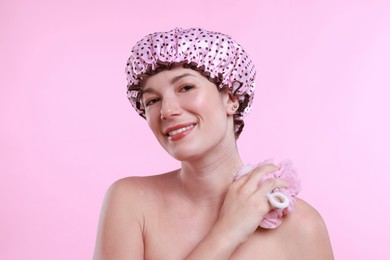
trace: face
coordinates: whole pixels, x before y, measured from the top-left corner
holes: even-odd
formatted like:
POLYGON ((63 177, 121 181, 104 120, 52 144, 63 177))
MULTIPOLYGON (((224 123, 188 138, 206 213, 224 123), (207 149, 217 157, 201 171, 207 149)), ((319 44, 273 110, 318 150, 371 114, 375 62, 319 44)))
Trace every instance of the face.
POLYGON ((142 101, 145 107, 145 115, 149 126, 164 149, 175 158, 182 161, 196 159, 214 151, 227 142, 234 142, 233 118, 234 106, 239 103, 230 96, 226 91, 219 91, 215 85, 206 78, 196 71, 179 67, 170 70, 166 70, 150 77, 143 83, 142 97, 142 101))

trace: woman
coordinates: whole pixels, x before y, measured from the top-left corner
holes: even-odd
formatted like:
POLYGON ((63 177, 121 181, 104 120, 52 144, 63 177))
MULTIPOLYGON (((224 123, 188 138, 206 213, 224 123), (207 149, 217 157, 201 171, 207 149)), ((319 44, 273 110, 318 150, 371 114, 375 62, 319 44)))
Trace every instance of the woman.
POLYGON ((206 31, 199 28, 186 30, 177 29, 167 32, 150 34, 136 44, 127 63, 128 97, 138 113, 145 118, 150 128, 163 148, 174 158, 181 162, 181 168, 167 173, 146 177, 131 177, 120 180, 113 184, 107 193, 102 210, 94 259, 294 259, 333 259, 332 252, 326 228, 320 216, 311 206, 299 199, 295 202, 294 213, 280 218, 280 225, 272 229, 265 229, 258 226, 274 209, 267 196, 277 189, 288 189, 290 184, 281 178, 263 178, 280 170, 278 166, 271 164, 262 164, 238 179, 236 174, 244 166, 235 143, 244 126, 243 118, 249 111, 253 99, 255 71, 253 64, 240 45, 224 34, 206 31))

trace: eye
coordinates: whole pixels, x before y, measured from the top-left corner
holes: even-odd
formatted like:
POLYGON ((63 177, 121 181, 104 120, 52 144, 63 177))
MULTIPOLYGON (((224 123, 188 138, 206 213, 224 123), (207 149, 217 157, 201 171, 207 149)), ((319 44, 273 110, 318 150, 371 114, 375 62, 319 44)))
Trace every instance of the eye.
POLYGON ((154 98, 150 99, 145 102, 145 106, 147 107, 150 106, 159 101, 159 98, 154 98))
POLYGON ((181 92, 187 92, 194 88, 194 86, 190 85, 183 85, 180 89, 181 92))

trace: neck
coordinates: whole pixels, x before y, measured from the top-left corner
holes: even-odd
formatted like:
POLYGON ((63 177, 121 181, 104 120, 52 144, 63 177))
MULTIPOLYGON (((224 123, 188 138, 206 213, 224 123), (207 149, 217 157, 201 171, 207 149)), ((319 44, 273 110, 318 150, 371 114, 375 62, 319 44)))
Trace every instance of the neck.
POLYGON ((230 149, 222 149, 226 152, 214 154, 211 156, 206 156, 195 161, 187 162, 182 162, 182 167, 178 176, 182 191, 189 201, 199 206, 201 205, 209 207, 215 207, 219 208, 222 204, 228 187, 232 182, 234 176, 243 165, 236 146, 235 146, 230 149))

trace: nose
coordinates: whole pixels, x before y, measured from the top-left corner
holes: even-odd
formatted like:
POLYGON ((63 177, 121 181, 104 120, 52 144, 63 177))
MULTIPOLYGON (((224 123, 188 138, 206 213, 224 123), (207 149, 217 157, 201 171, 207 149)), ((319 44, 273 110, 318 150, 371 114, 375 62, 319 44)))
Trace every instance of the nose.
POLYGON ((169 97, 162 99, 161 109, 160 111, 161 119, 167 119, 180 115, 182 112, 180 105, 177 99, 172 97, 167 98, 169 97))

